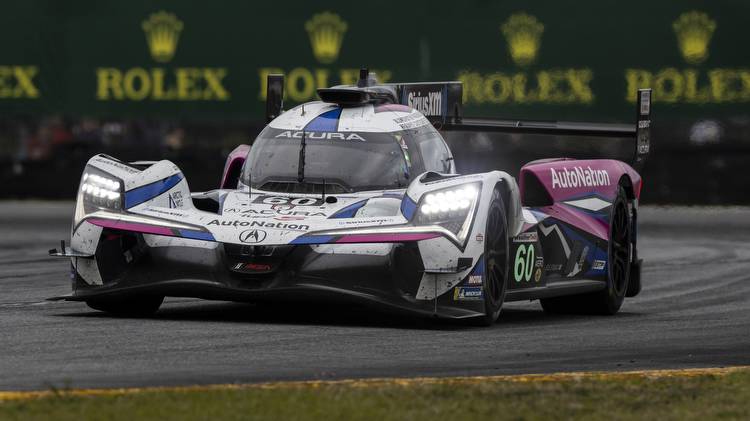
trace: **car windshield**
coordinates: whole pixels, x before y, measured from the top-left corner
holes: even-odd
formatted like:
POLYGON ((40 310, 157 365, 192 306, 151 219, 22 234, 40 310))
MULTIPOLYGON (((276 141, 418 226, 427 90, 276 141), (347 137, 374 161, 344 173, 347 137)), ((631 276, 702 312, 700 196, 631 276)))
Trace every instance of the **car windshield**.
POLYGON ((266 127, 253 143, 242 174, 243 183, 262 190, 286 192, 317 193, 322 191, 324 181, 326 192, 333 193, 404 188, 409 182, 409 169, 401 137, 396 133, 344 132, 304 132, 305 144, 303 172, 300 171, 300 154, 303 132, 266 127))

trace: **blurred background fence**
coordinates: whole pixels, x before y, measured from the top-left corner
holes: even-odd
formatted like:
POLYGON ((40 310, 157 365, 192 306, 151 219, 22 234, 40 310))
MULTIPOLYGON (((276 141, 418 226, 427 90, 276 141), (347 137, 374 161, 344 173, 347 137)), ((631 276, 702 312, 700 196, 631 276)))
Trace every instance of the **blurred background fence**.
MULTIPOLYGON (((635 117, 635 90, 640 87, 653 87, 653 153, 645 168, 644 203, 750 203, 746 169, 750 161, 750 4, 746 1, 561 1, 361 2, 265 2, 215 1, 211 2, 82 0, 66 2, 30 0, 5 5, 0 21, 0 198, 72 198, 85 160, 99 151, 125 159, 169 159, 180 165, 194 191, 216 188, 226 153, 239 143, 249 143, 263 126, 265 75, 278 72, 286 75, 285 106, 316 99, 315 88, 356 81, 359 67, 370 67, 382 81, 463 80, 465 115, 539 119, 632 122, 635 117)), ((451 134, 448 138, 461 171, 504 169, 514 173, 525 160, 556 156, 628 156, 623 141, 583 141, 579 139, 451 134)))

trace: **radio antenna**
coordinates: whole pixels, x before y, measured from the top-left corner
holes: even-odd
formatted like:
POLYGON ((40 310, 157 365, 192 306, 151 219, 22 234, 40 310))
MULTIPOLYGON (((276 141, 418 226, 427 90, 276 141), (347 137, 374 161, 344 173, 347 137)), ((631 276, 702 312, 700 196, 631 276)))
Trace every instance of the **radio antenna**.
POLYGON ((303 183, 304 181, 305 153, 306 143, 306 135, 303 127, 299 154, 298 173, 298 183, 303 183))

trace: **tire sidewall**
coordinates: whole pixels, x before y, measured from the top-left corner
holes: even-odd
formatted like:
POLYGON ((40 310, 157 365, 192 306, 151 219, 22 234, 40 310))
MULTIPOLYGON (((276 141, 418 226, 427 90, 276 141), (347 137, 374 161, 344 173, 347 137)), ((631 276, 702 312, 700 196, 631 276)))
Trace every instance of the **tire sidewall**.
POLYGON ((609 308, 609 312, 614 313, 620 308, 626 294, 630 278, 632 255, 632 248, 630 244, 632 241, 632 219, 630 212, 626 195, 621 185, 618 189, 617 195, 612 205, 612 211, 610 217, 610 228, 609 232, 610 240, 608 244, 607 292, 607 303, 609 308), (628 256, 628 263, 626 266, 625 282, 621 291, 617 290, 613 276, 613 236, 614 232, 616 211, 620 205, 623 205, 626 211, 627 219, 628 240, 627 245, 629 249, 628 256))
POLYGON ((485 225, 485 240, 486 244, 484 250, 485 251, 483 283, 483 292, 485 307, 485 318, 487 324, 492 324, 498 319, 506 293, 509 261, 509 242, 507 230, 507 218, 502 197, 498 189, 495 189, 491 198, 486 220, 485 225), (494 211, 500 212, 501 220, 504 225, 503 233, 505 252, 505 261, 504 263, 505 271, 502 284, 498 286, 500 290, 499 297, 496 302, 488 290, 488 281, 489 263, 487 257, 488 246, 491 236, 495 234, 489 232, 489 224, 490 214, 494 211))

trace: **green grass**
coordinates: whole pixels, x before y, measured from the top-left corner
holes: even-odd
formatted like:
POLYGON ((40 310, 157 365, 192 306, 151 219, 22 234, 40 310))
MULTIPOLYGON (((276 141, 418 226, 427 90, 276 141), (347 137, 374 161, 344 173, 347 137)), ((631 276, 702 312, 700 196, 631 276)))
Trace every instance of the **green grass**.
POLYGON ((601 379, 591 378, 527 382, 500 380, 477 382, 437 382, 402 384, 387 382, 361 385, 341 384, 325 384, 314 386, 251 387, 225 390, 151 391, 104 396, 71 396, 63 392, 49 397, 0 402, 0 419, 19 420, 53 419, 58 420, 143 420, 158 419, 201 420, 225 419, 296 420, 483 420, 539 420, 560 419, 621 420, 637 419, 672 420, 709 419, 750 419, 750 370, 724 375, 705 375, 690 377, 647 378, 640 376, 601 379))

